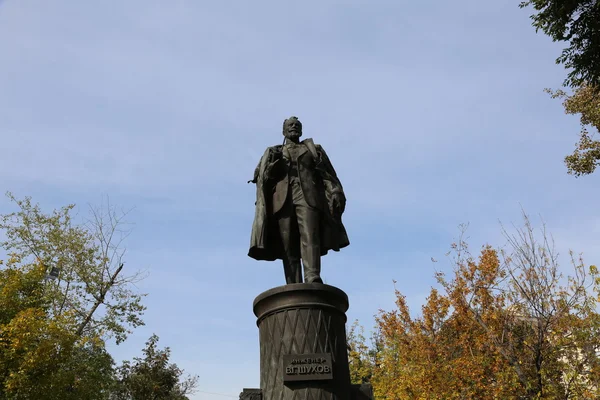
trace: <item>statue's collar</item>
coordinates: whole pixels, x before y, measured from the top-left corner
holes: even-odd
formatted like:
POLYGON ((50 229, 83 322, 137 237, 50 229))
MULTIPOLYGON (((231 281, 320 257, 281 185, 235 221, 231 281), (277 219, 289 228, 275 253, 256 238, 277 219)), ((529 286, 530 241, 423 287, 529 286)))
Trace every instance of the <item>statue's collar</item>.
POLYGON ((303 141, 301 141, 297 142, 297 143, 290 140, 286 138, 284 142, 284 146, 293 146, 291 147, 298 145, 303 144, 303 141))
POLYGON ((298 142, 298 143, 293 142, 286 138, 284 142, 284 145, 296 145, 305 144, 306 140, 307 141, 313 140, 311 138, 307 138, 303 140, 298 142))

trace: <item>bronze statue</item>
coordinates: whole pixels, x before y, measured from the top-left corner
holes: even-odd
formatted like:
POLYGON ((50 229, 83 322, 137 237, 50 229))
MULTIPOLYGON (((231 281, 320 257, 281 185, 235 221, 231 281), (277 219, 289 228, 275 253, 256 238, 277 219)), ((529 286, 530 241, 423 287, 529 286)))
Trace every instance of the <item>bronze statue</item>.
POLYGON ((339 179, 323 148, 310 139, 300 140, 302 133, 302 125, 297 117, 290 117, 283 122, 284 145, 268 147, 255 170, 252 182, 257 185, 257 196, 254 222, 252 228, 250 249, 248 255, 254 259, 272 261, 281 258, 283 262, 286 283, 302 283, 301 260, 304 270, 304 283, 323 283, 320 276, 321 264, 320 258, 330 250, 338 251, 349 244, 348 238, 341 219, 347 202, 339 179))

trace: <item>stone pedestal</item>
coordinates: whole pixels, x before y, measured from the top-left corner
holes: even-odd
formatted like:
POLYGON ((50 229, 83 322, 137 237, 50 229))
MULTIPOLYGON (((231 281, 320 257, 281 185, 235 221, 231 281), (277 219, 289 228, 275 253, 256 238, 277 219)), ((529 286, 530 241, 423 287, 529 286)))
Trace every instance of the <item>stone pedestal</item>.
POLYGON ((350 383, 345 326, 348 306, 348 297, 343 291, 335 287, 318 283, 310 284, 301 283, 276 287, 261 294, 255 299, 253 307, 259 329, 260 347, 260 387, 263 400, 347 400, 354 397, 350 383))

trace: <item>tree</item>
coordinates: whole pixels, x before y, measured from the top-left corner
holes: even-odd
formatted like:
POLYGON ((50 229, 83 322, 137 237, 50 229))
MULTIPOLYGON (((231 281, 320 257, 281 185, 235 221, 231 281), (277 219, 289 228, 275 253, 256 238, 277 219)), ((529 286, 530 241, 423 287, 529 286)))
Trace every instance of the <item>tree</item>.
POLYGON ((568 43, 556 61, 571 70, 563 84, 574 91, 569 95, 562 90, 554 91, 546 89, 553 97, 566 99, 563 104, 567 114, 581 114, 582 128, 579 141, 573 154, 566 156, 565 161, 569 173, 578 176, 592 173, 600 161, 600 141, 593 139, 594 133, 590 134, 587 128, 591 125, 595 131, 600 130, 600 0, 527 0, 520 3, 520 8, 531 7, 536 11, 530 16, 537 31, 541 30, 555 41, 563 41, 568 43))
POLYGON ((189 376, 182 380, 183 371, 175 364, 169 363, 170 351, 168 347, 161 350, 157 348, 158 336, 152 335, 146 343, 146 347, 143 351, 144 358, 134 358, 133 363, 126 361, 117 369, 117 384, 111 395, 110 400, 188 400, 187 395, 192 394, 197 384, 197 376, 189 376))
POLYGON ((565 86, 578 87, 588 84, 595 86, 600 86, 600 2, 596 0, 529 0, 520 2, 520 8, 531 7, 536 11, 531 16, 536 31, 541 30, 555 41, 564 41, 568 44, 556 61, 571 69, 565 82, 565 86))
POLYGON ((594 134, 600 131, 600 90, 587 85, 576 89, 573 95, 569 95, 562 90, 552 91, 547 89, 553 98, 564 98, 563 105, 567 114, 580 114, 581 129, 579 142, 574 152, 565 158, 565 162, 569 173, 578 176, 589 174, 593 173, 596 168, 600 163, 600 140, 594 140, 594 134), (591 126, 592 134, 588 130, 591 126))
POLYGON ((441 290, 433 288, 419 316, 411 315, 404 296, 396 290, 396 310, 380 312, 376 320, 379 342, 376 364, 372 369, 371 381, 379 399, 453 398, 578 399, 598 398, 600 390, 600 316, 597 311, 600 276, 595 266, 586 267, 581 259, 571 254, 570 274, 563 277, 553 243, 544 230, 538 236, 525 215, 524 226, 512 234, 504 230, 508 245, 503 250, 484 245, 477 259, 469 253, 467 243, 461 239, 452 248, 454 270, 450 277, 441 272, 435 274, 441 290))
POLYGON ((366 341, 364 334, 364 328, 360 325, 358 321, 355 321, 350 328, 347 335, 348 353, 350 372, 350 376, 352 384, 361 384, 370 383, 376 363, 378 348, 377 339, 373 340, 373 345, 371 349, 366 341))
POLYGON ((58 317, 49 318, 49 303, 43 295, 47 284, 45 268, 41 264, 31 265, 20 265, 18 258, 12 256, 0 271, 0 383, 0 399, 77 400, 96 400, 105 399, 112 382, 112 359, 104 348, 104 342, 97 338, 75 335, 77 321, 67 312, 58 317))
POLYGON ((73 222, 71 214, 75 205, 68 205, 50 214, 43 213, 38 204, 32 204, 30 197, 19 200, 8 192, 8 196, 18 207, 19 211, 0 216, 0 229, 4 230, 7 239, 1 245, 7 253, 13 254, 25 263, 40 263, 46 270, 59 272, 58 279, 45 286, 45 297, 49 302, 48 307, 51 318, 59 318, 65 314, 71 314, 77 322, 74 332, 77 336, 94 335, 106 338, 115 337, 117 344, 125 340, 131 329, 143 324, 141 317, 145 308, 140 301, 143 296, 132 289, 132 284, 140 279, 139 273, 128 276, 123 275, 125 249, 121 247, 129 232, 123 229, 125 213, 119 213, 109 204, 104 208, 90 208, 90 217, 84 224, 78 225, 73 222))
POLYGON ((119 343, 125 339, 130 330, 142 324, 141 318, 144 308, 141 302, 141 295, 132 290, 131 285, 140 275, 122 276, 124 251, 120 246, 128 231, 121 230, 122 216, 111 207, 91 209, 91 219, 84 224, 76 226, 71 215, 74 205, 69 205, 46 215, 28 198, 19 201, 9 193, 9 198, 18 205, 18 212, 0 216, 0 226, 7 239, 0 244, 9 257, 5 265, 0 265, 0 384, 0 399, 34 399, 45 400, 106 399, 113 380, 113 360, 104 348, 105 340, 112 337, 119 343))

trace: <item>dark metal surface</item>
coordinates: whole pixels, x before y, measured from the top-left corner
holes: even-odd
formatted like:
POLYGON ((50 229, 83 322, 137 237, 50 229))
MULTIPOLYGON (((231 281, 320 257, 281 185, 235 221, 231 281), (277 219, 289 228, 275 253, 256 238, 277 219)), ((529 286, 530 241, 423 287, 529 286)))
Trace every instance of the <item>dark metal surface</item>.
POLYGON ((352 399, 355 400, 373 400, 374 398, 373 390, 371 384, 353 384, 352 387, 353 395, 352 399))
POLYGON ((262 391, 259 389, 243 389, 243 391, 240 395, 239 399, 242 400, 262 400, 262 391))
POLYGON ((290 117, 283 122, 284 145, 268 147, 256 168, 252 182, 256 184, 255 216, 252 227, 249 256, 258 260, 274 260, 279 259, 283 261, 286 283, 322 283, 321 274, 321 257, 330 250, 337 251, 350 244, 342 220, 342 215, 345 209, 346 200, 342 185, 324 149, 310 139, 300 140, 302 133, 302 125, 296 117, 290 117))
POLYGON ((260 324, 261 319, 268 314, 284 309, 289 308, 310 307, 314 309, 329 309, 342 315, 346 323, 345 313, 349 307, 349 303, 348 298, 345 292, 338 288, 330 285, 315 283, 310 284, 301 283, 299 284, 290 284, 273 288, 264 292, 255 298, 253 305, 254 314, 258 317, 257 324, 260 324))
POLYGON ((349 373, 345 326, 346 319, 345 312, 348 308, 348 298, 344 292, 332 286, 314 283, 312 284, 292 284, 278 287, 267 291, 258 296, 254 302, 254 312, 258 319, 260 346, 260 382, 264 400, 348 400, 352 398, 349 373), (297 382, 284 382, 285 369, 284 358, 289 355, 308 356, 317 354, 327 354, 331 356, 332 380, 312 380, 297 382))
POLYGON ((333 378, 332 367, 332 362, 331 355, 326 353, 311 354, 295 355, 291 354, 283 355, 282 359, 283 367, 282 369, 284 382, 310 381, 329 380, 333 378))

